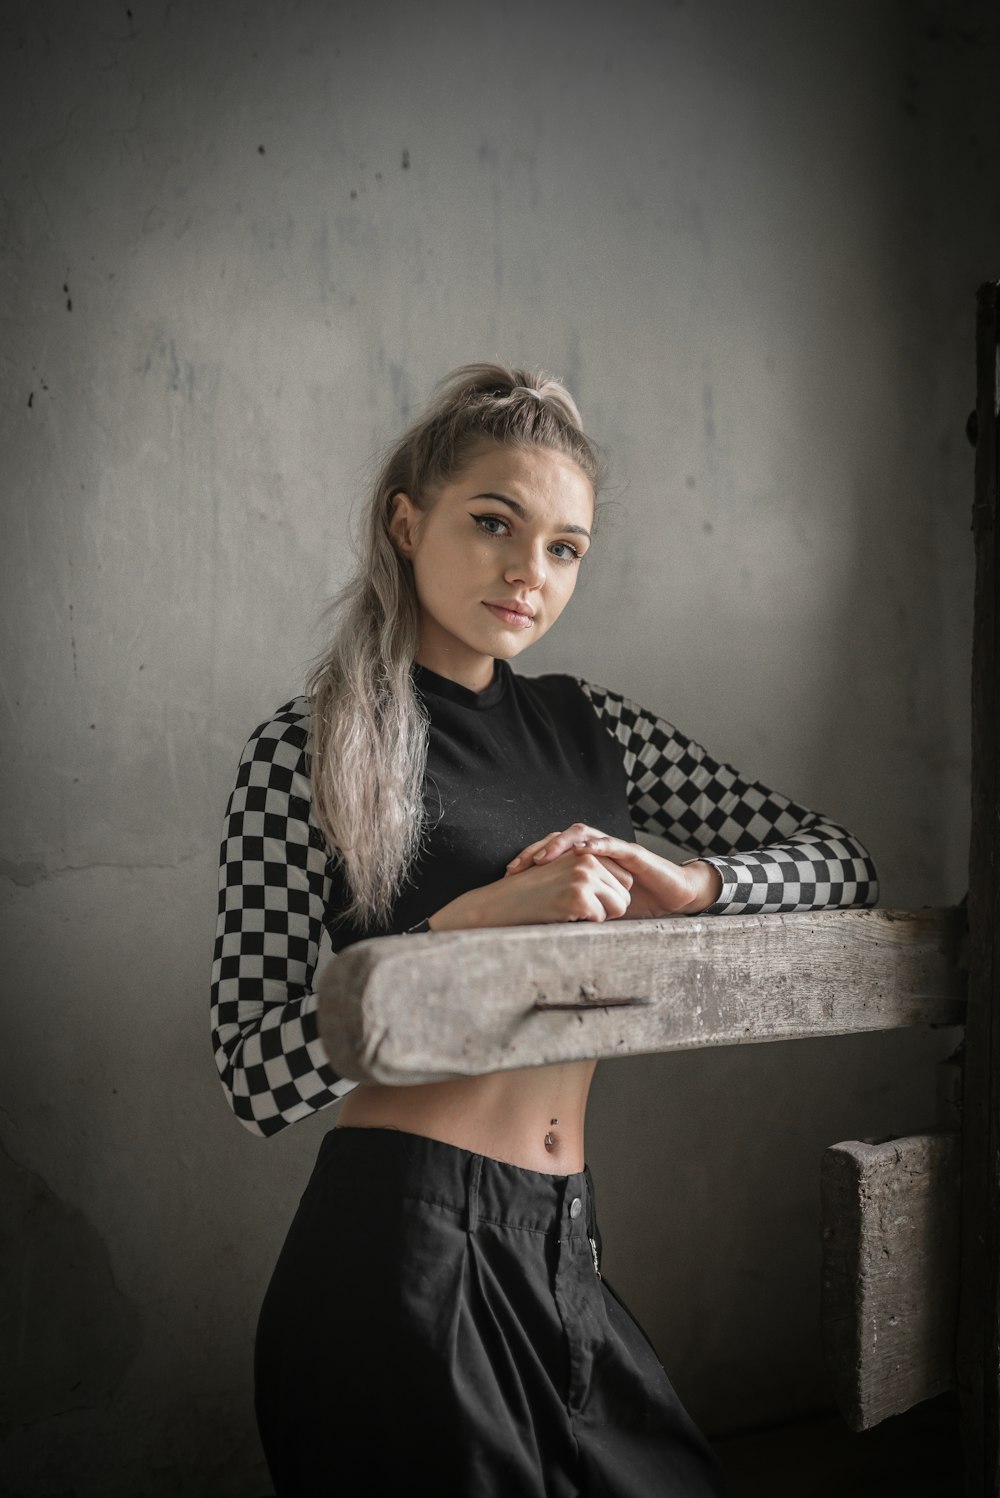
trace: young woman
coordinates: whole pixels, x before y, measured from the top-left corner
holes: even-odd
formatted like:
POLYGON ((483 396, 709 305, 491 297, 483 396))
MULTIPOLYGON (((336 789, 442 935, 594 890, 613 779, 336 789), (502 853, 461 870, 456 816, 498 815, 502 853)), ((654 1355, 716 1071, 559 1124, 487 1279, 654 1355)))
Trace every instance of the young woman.
POLYGON ((415 1086, 355 1085, 333 1073, 318 1037, 312 981, 324 926, 336 951, 360 939, 412 931, 874 904, 878 891, 871 857, 845 829, 719 762, 677 729, 614 691, 570 674, 522 675, 509 665, 560 619, 593 542, 599 464, 569 393, 556 380, 487 364, 459 369, 387 457, 370 498, 360 569, 340 595, 334 640, 307 687, 252 734, 241 760, 222 842, 218 936, 213 974, 213 1035, 219 1072, 232 1109, 251 1132, 266 1136, 343 1098, 338 1122, 326 1135, 261 1306, 255 1349, 256 1411, 278 1498, 407 1493, 477 1498, 714 1497, 724 1491, 715 1457, 677 1398, 652 1346, 603 1274, 592 1178, 584 1160, 584 1111, 595 1062, 563 1063, 415 1086), (696 855, 680 866, 639 846, 635 829, 661 834, 696 855))

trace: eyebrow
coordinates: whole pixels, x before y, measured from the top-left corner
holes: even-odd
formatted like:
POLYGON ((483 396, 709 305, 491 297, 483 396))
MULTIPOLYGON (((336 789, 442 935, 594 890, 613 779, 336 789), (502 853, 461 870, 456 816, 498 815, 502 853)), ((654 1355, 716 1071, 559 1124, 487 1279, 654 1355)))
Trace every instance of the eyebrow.
MULTIPOLYGON (((521 503, 501 494, 492 492, 485 492, 471 497, 471 499, 489 499, 501 502, 509 506, 520 519, 525 520, 529 518, 529 512, 521 503)), ((590 532, 583 527, 575 524, 567 523, 555 528, 560 531, 583 535, 589 542, 592 538, 590 532)))

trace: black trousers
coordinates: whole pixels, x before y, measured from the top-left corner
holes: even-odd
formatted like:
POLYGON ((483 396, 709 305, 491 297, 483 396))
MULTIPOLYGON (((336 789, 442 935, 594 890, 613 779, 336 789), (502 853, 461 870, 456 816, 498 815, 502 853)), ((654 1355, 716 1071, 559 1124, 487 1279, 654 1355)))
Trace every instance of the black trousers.
POLYGON ((682 1406, 644 1332, 598 1269, 600 1242, 590 1170, 562 1176, 527 1170, 430 1139, 393 1129, 336 1127, 327 1132, 263 1300, 255 1344, 256 1411, 259 1429, 278 1498, 330 1498, 343 1494, 432 1494, 440 1498, 717 1498, 726 1492, 713 1452, 682 1406))

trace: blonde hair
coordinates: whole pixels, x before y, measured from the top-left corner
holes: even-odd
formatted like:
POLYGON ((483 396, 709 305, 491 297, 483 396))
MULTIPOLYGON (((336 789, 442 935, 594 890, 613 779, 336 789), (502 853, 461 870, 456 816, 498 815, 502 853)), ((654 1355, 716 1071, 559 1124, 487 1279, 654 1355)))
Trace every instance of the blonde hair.
POLYGON ((423 798, 430 721, 409 675, 419 644, 419 609, 410 562, 396 549, 389 528, 393 497, 403 490, 424 513, 432 506, 435 488, 451 481, 486 446, 493 444, 548 448, 572 457, 590 481, 597 498, 601 464, 596 445, 584 434, 578 407, 562 383, 544 374, 487 363, 460 367, 439 384, 429 408, 388 451, 377 475, 363 520, 363 536, 355 572, 329 606, 335 622, 330 646, 314 664, 305 688, 311 699, 310 769, 315 812, 330 846, 341 863, 352 899, 342 918, 362 927, 387 924, 406 874, 420 850, 425 826, 423 798))

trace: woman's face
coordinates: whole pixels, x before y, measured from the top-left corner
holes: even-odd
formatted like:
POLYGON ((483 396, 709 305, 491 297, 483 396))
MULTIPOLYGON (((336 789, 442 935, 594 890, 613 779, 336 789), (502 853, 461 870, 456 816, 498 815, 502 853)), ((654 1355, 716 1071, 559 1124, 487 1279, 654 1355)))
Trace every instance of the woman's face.
POLYGON ((589 547, 595 500, 589 479, 571 458, 547 448, 520 449, 492 444, 471 459, 458 476, 440 488, 428 511, 421 513, 405 493, 395 494, 389 527, 397 548, 411 560, 422 619, 417 662, 478 692, 493 678, 493 657, 513 658, 541 637, 556 622, 574 590, 582 557, 589 547), (513 618, 498 606, 507 603, 528 612, 513 618))

